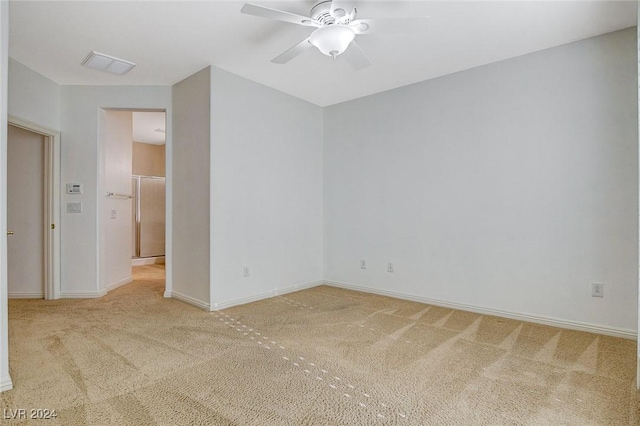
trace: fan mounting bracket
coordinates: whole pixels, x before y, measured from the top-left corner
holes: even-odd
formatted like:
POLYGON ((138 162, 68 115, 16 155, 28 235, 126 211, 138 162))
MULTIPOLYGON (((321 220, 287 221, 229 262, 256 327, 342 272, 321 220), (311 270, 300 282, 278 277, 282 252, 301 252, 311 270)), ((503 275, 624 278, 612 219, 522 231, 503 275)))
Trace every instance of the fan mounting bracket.
POLYGON ((316 4, 311 8, 310 12, 310 16, 312 19, 321 23, 324 25, 333 25, 335 22, 335 18, 331 14, 331 0, 325 0, 316 4))

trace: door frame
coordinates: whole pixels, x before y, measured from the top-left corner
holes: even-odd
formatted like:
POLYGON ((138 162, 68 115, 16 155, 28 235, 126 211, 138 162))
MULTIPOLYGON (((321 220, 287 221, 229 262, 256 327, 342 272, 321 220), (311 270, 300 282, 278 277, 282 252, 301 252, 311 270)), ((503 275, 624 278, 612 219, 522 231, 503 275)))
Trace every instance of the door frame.
MULTIPOLYGON (((172 152, 171 105, 156 107, 123 107, 115 106, 98 108, 103 111, 153 112, 165 112, 165 231, 165 281, 163 297, 171 299, 172 285, 172 212, 173 205, 172 198, 172 152)), ((102 215, 104 199, 100 195, 97 199, 97 279, 98 298, 104 295, 111 289, 106 289, 107 284, 105 278, 105 239, 103 229, 105 219, 102 215)), ((101 114, 99 114, 97 167, 97 181, 96 188, 98 194, 105 194, 107 190, 104 184, 103 172, 104 166, 104 139, 100 129, 104 125, 101 114)))
POLYGON ((60 299, 61 288, 60 283, 60 232, 59 228, 60 220, 60 132, 28 121, 15 116, 8 115, 8 124, 43 136, 45 145, 44 178, 45 182, 44 201, 44 268, 45 272, 44 281, 44 299, 60 299))

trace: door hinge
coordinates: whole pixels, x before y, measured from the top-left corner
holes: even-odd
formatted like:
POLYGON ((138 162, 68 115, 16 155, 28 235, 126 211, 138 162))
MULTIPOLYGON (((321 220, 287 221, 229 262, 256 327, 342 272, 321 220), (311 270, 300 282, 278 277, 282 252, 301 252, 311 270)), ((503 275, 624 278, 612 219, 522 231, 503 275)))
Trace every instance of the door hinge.
POLYGON ((51 229, 54 230, 55 228, 55 224, 51 224, 51 229))

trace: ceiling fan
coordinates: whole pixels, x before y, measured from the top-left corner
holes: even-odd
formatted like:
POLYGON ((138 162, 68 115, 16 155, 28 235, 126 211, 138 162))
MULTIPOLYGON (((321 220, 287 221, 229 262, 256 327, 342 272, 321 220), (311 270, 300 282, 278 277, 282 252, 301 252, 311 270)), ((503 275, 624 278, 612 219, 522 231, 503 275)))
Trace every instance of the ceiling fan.
POLYGON ((273 63, 282 64, 286 63, 308 49, 315 47, 323 54, 335 58, 342 54, 356 71, 367 67, 372 64, 355 40, 356 35, 364 35, 375 31, 396 32, 424 31, 426 17, 368 19, 356 19, 357 10, 352 0, 323 0, 311 8, 309 17, 303 16, 288 12, 247 3, 241 9, 242 13, 315 28, 311 35, 272 60, 273 63))

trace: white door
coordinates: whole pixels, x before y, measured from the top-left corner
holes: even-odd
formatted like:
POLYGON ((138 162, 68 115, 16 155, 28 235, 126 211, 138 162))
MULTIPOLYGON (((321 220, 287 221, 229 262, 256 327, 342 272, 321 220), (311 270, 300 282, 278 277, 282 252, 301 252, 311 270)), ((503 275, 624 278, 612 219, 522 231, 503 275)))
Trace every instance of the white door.
POLYGON ((9 125, 7 143, 7 196, 8 264, 8 296, 16 298, 44 298, 45 264, 44 260, 45 246, 44 240, 45 188, 45 136, 9 125))

